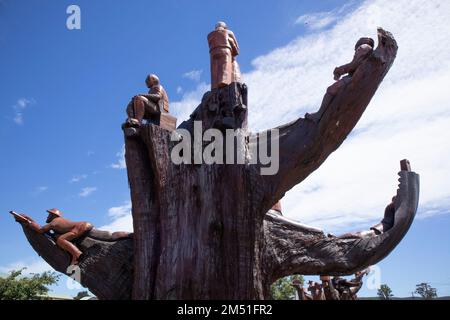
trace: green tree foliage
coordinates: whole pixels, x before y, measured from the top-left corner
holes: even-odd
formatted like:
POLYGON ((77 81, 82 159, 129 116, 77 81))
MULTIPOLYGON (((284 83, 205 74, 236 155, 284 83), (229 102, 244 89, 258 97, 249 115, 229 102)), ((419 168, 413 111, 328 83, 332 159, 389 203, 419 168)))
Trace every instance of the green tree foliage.
POLYGON ((80 291, 74 298, 74 300, 80 300, 85 297, 89 297, 90 296, 88 292, 89 291, 80 291))
POLYGON ((383 300, 388 300, 392 297, 394 296, 390 287, 386 284, 382 284, 378 290, 377 294, 380 299, 383 300))
POLYGON ((416 293, 422 297, 424 299, 430 299, 437 298, 437 292, 435 288, 431 287, 431 285, 427 283, 419 283, 421 284, 417 284, 416 287, 415 293, 416 293))
POLYGON ((293 300, 295 296, 296 289, 295 288, 291 286, 292 281, 295 280, 299 280, 303 286, 304 280, 303 276, 299 275, 293 275, 295 276, 291 276, 280 279, 273 283, 271 287, 271 293, 272 299, 277 300, 293 300))
POLYGON ((40 296, 47 294, 49 290, 47 287, 56 283, 60 277, 53 272, 44 272, 40 274, 33 274, 27 277, 22 275, 22 273, 24 269, 11 271, 7 277, 0 277, 0 300, 37 300, 42 299, 40 296))

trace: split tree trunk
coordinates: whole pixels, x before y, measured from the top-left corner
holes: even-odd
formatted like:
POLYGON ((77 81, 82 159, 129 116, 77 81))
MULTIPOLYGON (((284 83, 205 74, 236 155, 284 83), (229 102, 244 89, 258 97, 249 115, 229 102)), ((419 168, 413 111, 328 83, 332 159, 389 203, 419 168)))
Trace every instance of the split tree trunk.
MULTIPOLYGON (((260 176, 261 165, 247 163, 243 165, 174 165, 169 155, 174 144, 170 142, 170 132, 151 125, 141 127, 138 137, 126 138, 126 160, 131 191, 135 237, 135 271, 133 291, 133 299, 262 299, 268 297, 268 287, 273 280, 272 273, 264 268, 266 257, 265 245, 264 218, 267 211, 290 189, 303 180, 323 163, 330 153, 337 149, 356 124, 394 60, 397 48, 395 41, 389 33, 379 30, 379 46, 368 60, 353 74, 353 81, 340 91, 318 124, 302 119, 280 128, 280 169, 278 174, 271 176, 260 176)), ((209 124, 208 105, 204 103, 197 114, 205 115, 200 119, 209 124)), ((244 140, 244 150, 248 151, 248 140, 244 140)))
MULTIPOLYGON (((397 46, 391 34, 379 28, 379 45, 369 58, 355 72, 350 83, 342 87, 317 124, 302 118, 280 128, 280 169, 273 177, 260 175, 261 164, 251 164, 247 153, 243 165, 174 165, 169 155, 175 143, 170 141, 170 132, 157 126, 149 125, 142 126, 134 137, 125 137, 127 170, 131 193, 134 234, 133 239, 126 239, 119 242, 107 242, 90 235, 76 242, 84 254, 80 263, 82 284, 103 299, 270 299, 269 289, 271 284, 280 277, 294 274, 317 275, 348 275, 380 261, 394 249, 409 229, 417 210, 419 194, 419 176, 407 168, 402 168, 395 206, 394 222, 379 235, 371 234, 363 237, 343 238, 326 236, 322 231, 305 226, 277 214, 270 209, 285 193, 315 170, 341 145, 358 121, 395 59, 397 46)), ((51 238, 34 232, 24 225, 24 232, 33 247, 54 269, 66 273, 70 259, 69 255, 56 246, 51 238)), ((214 99, 203 100, 192 119, 183 125, 188 129, 194 120, 201 120, 209 126, 217 122, 217 114, 212 117, 214 99)), ((241 117, 238 123, 242 125, 240 147, 246 153, 259 142, 245 130, 246 118, 241 117)))

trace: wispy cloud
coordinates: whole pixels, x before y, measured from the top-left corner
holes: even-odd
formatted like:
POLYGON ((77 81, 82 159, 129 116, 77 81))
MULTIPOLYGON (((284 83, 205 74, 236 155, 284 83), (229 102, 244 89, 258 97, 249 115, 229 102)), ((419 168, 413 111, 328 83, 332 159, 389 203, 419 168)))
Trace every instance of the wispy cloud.
POLYGON ((114 169, 124 169, 126 168, 125 155, 125 145, 123 145, 122 150, 116 154, 117 159, 118 158, 116 163, 111 164, 110 167, 114 169))
POLYGON ((318 12, 309 13, 301 15, 296 19, 295 24, 299 24, 304 25, 308 29, 312 31, 318 31, 334 24, 344 17, 348 12, 351 12, 355 5, 355 1, 352 0, 340 7, 330 11, 318 12))
POLYGON ((203 95, 206 91, 210 90, 210 85, 204 82, 198 84, 195 90, 186 92, 183 95, 181 100, 172 102, 171 105, 172 112, 178 119, 179 123, 185 120, 187 120, 197 106, 200 102, 203 95))
MULTIPOLYGON (((450 95, 447 88, 450 81, 450 30, 446 23, 450 9, 450 1, 440 2, 424 0, 377 0, 364 2, 341 17, 333 26, 298 38, 290 43, 254 60, 253 70, 242 77, 250 88, 249 105, 249 126, 254 131, 267 129, 293 120, 304 114, 318 109, 327 86, 333 82, 332 73, 335 66, 349 62, 353 55, 353 45, 362 36, 370 36, 376 39, 376 27, 381 26, 393 33, 399 43, 400 48, 395 63, 351 136, 324 164, 305 181, 288 192, 283 201, 284 214, 289 217, 333 231, 366 226, 381 218, 385 207, 396 190, 400 159, 410 158, 414 170, 421 174, 421 196, 419 216, 428 217, 450 211, 450 154, 443 150, 450 150, 450 140, 446 134, 450 125, 450 95), (271 79, 271 85, 267 87, 267 79, 271 79)), ((172 104, 180 121, 186 119, 200 101, 203 94, 210 87, 203 83, 193 92, 186 92, 181 100, 172 104)))
POLYGON ((97 187, 86 187, 84 188, 83 188, 79 194, 80 197, 87 197, 89 196, 96 191, 97 191, 97 187))
POLYGON ((75 183, 79 182, 88 178, 88 175, 86 174, 82 174, 80 175, 76 175, 72 177, 69 181, 69 183, 75 183))
POLYGON ((194 70, 187 72, 184 74, 183 75, 184 78, 188 78, 189 79, 197 82, 200 81, 201 76, 203 72, 203 70, 194 70))
POLYGON ((308 28, 312 30, 315 30, 322 29, 328 26, 337 21, 338 17, 336 13, 334 12, 318 12, 320 13, 315 13, 307 14, 303 15, 298 18, 297 19, 295 23, 298 24, 303 24, 308 28))
POLYGON ((133 227, 131 211, 131 202, 127 201, 121 206, 113 207, 108 210, 108 215, 112 221, 107 225, 101 227, 99 228, 103 230, 107 230, 112 232, 119 231, 126 231, 131 232, 133 231, 133 227))
POLYGON ((35 188, 32 193, 33 196, 37 196, 42 193, 47 191, 49 189, 48 186, 39 186, 35 188))
POLYGON ((35 103, 35 99, 19 98, 13 106, 14 114, 13 120, 16 124, 21 125, 23 125, 24 121, 24 113, 26 108, 31 105, 35 103))

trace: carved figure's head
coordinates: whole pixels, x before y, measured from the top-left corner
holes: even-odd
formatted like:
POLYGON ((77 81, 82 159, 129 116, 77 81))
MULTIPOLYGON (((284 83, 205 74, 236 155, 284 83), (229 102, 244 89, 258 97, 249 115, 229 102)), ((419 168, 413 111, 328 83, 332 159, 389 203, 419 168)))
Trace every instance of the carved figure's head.
POLYGON ((154 74, 151 74, 147 76, 146 80, 146 84, 148 88, 150 88, 155 85, 158 85, 160 82, 158 77, 154 74))
POLYGON ((373 39, 368 37, 363 37, 358 40, 355 46, 355 50, 357 50, 360 46, 365 44, 370 46, 370 47, 374 48, 375 44, 373 39))
POLYGON ((215 27, 216 31, 218 29, 224 28, 222 29, 227 29, 227 26, 225 22, 221 21, 220 21, 216 23, 215 27))
POLYGON ((55 208, 53 208, 46 211, 49 213, 49 214, 46 221, 48 223, 52 221, 54 219, 58 217, 62 217, 62 212, 59 210, 55 208))

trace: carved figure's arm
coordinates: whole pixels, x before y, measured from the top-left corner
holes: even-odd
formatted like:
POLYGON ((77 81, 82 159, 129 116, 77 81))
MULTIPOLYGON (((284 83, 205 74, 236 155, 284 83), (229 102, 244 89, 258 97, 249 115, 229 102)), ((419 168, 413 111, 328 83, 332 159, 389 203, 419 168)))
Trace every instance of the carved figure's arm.
POLYGON ((233 56, 235 56, 239 55, 240 50, 239 47, 237 40, 233 32, 231 31, 229 31, 230 44, 232 48, 233 56))
POLYGON ((358 67, 373 50, 371 46, 365 45, 361 45, 356 51, 352 61, 349 63, 336 68, 334 71, 334 76, 335 80, 339 80, 342 75, 355 72, 358 67))
POLYGON ((31 229, 40 234, 43 234, 48 232, 52 229, 51 224, 47 224, 41 227, 39 224, 34 221, 30 221, 29 226, 31 229))

